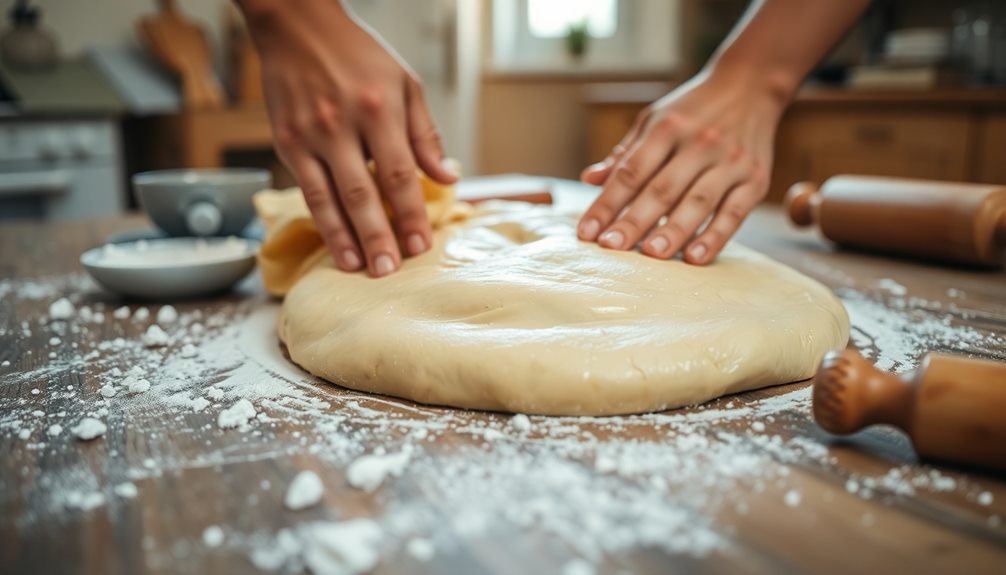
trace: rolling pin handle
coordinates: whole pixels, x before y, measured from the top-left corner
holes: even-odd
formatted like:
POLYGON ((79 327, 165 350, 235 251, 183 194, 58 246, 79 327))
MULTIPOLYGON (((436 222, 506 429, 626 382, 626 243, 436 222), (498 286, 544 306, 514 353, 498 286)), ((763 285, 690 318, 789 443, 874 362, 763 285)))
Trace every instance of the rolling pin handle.
POLYGON ((785 203, 790 220, 799 227, 806 227, 814 224, 817 220, 818 209, 820 204, 820 196, 818 192, 818 186, 810 182, 798 182, 789 189, 785 198, 785 203))
POLYGON ((813 413, 818 424, 827 431, 841 435, 852 434, 872 424, 891 424, 911 434, 911 413, 914 391, 912 381, 876 369, 855 351, 847 349, 839 352, 831 352, 825 356, 814 379, 813 396, 813 413))

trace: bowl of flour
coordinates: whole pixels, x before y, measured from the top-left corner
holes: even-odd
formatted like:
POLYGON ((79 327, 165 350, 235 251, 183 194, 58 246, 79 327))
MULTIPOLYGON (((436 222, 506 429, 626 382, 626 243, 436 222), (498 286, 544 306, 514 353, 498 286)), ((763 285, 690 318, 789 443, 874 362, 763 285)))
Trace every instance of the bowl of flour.
POLYGON ((81 254, 80 262, 94 279, 107 290, 124 295, 145 299, 183 299, 220 292, 232 287, 255 267, 255 256, 259 245, 257 241, 234 237, 214 238, 181 237, 144 240, 104 245, 81 254))

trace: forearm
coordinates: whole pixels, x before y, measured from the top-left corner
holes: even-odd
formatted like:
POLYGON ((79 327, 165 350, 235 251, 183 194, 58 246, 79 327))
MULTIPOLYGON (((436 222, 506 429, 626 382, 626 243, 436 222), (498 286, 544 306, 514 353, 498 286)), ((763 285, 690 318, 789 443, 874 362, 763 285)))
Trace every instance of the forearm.
POLYGON ((275 30, 283 30, 291 33, 304 32, 303 27, 320 24, 337 27, 356 21, 351 12, 342 0, 233 0, 242 13, 254 38, 259 34, 266 34, 275 30))
POLYGON ((743 77, 748 85, 761 86, 783 104, 790 99, 805 77, 855 23, 869 5, 870 0, 755 0, 746 14, 716 52, 705 69, 707 73, 743 77))

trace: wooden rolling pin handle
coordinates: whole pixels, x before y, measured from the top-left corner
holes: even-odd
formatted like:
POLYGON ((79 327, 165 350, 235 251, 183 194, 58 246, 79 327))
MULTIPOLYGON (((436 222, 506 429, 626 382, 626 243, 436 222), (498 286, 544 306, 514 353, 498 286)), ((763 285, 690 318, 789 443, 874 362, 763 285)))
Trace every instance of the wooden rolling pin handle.
POLYGON ((819 189, 815 184, 808 182, 799 182, 790 187, 786 195, 785 200, 788 216, 794 224, 800 227, 807 227, 817 222, 821 198, 818 193, 819 189))
POLYGON ((815 418, 820 426, 831 433, 843 435, 854 433, 872 424, 891 424, 909 433, 911 425, 911 406, 913 390, 911 383, 895 375, 877 370, 852 349, 827 354, 822 361, 814 381, 813 396, 813 409, 815 418))
POLYGON ((872 424, 892 424, 907 433, 920 456, 984 467, 1006 470, 1006 364, 934 354, 927 355, 916 371, 899 376, 877 370, 853 350, 845 350, 826 355, 815 378, 813 390, 813 410, 816 421, 827 431, 838 434, 850 434, 872 424))

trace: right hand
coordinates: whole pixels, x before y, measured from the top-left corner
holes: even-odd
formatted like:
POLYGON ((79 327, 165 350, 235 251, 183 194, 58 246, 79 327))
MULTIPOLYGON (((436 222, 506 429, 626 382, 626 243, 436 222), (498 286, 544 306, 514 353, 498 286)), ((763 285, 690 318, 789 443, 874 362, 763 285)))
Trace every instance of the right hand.
POLYGON ((277 153, 299 183, 320 232, 339 269, 352 272, 366 267, 373 277, 386 276, 401 267, 402 252, 413 257, 431 248, 432 234, 417 173, 417 166, 435 181, 449 185, 459 177, 446 161, 438 132, 427 109, 419 79, 391 49, 347 14, 340 1, 330 0, 302 0, 295 3, 273 0, 239 0, 262 61, 262 77, 277 153), (376 166, 376 183, 367 166, 368 153, 376 166), (388 204, 395 220, 390 222, 384 206, 388 204))

